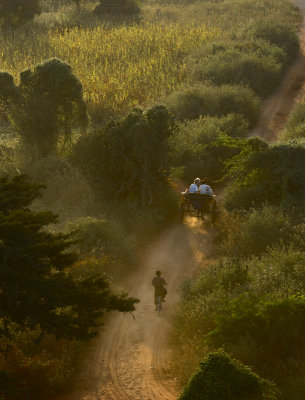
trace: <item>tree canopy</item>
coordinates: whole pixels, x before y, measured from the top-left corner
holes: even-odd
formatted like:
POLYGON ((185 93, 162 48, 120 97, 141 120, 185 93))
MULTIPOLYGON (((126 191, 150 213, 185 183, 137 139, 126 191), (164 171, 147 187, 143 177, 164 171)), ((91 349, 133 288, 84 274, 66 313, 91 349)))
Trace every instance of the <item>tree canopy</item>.
POLYGON ((21 72, 20 77, 20 84, 16 86, 12 76, 6 72, 0 73, 0 81, 1 85, 0 94, 0 100, 5 107, 8 117, 17 130, 23 143, 29 151, 37 150, 40 154, 45 155, 56 150, 57 143, 60 135, 64 135, 65 139, 69 138, 73 126, 79 126, 83 129, 87 127, 88 119, 86 105, 83 96, 82 85, 72 72, 71 67, 67 64, 55 58, 35 67, 33 71, 29 70, 21 72))
POLYGON ((175 127, 173 117, 163 105, 152 108, 146 111, 135 109, 127 116, 119 120, 114 120, 101 130, 80 140, 75 147, 74 154, 76 160, 86 174, 94 181, 95 187, 100 187, 102 191, 112 198, 121 198, 133 200, 142 205, 151 205, 153 201, 158 203, 158 198, 162 197, 162 192, 167 184, 170 164, 168 139, 174 131, 175 127), (118 189, 114 191, 113 186, 114 181, 118 189))
POLYGON ((0 0, 0 22, 2 26, 7 27, 17 27, 33 19, 35 15, 39 15, 41 11, 40 7, 39 0, 0 0))
POLYGON ((32 200, 38 196, 42 186, 30 183, 25 176, 18 176, 11 179, 7 177, 0 179, 0 329, 0 335, 9 336, 10 326, 14 324, 14 329, 28 327, 32 329, 38 325, 43 333, 53 333, 59 337, 86 339, 96 334, 100 321, 98 321, 105 311, 116 310, 127 312, 133 311, 138 299, 129 297, 125 294, 116 295, 111 292, 108 278, 103 274, 72 274, 71 269, 77 259, 76 255, 68 250, 74 239, 69 235, 51 233, 46 227, 57 222, 57 216, 49 212, 35 212, 28 208, 32 200))
POLYGON ((253 206, 260 206, 266 202, 273 204, 281 204, 285 206, 302 205, 304 201, 305 193, 305 174, 304 170, 305 160, 305 146, 300 142, 281 143, 273 145, 269 145, 258 138, 253 138, 230 142, 239 147, 240 153, 228 162, 229 174, 235 178, 235 182, 231 184, 225 199, 225 203, 228 208, 249 208, 253 206))

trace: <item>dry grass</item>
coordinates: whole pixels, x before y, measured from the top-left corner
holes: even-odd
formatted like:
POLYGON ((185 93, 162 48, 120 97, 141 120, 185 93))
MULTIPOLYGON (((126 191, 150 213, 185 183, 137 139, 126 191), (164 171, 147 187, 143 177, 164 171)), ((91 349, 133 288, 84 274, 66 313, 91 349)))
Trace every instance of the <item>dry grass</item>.
POLYGON ((204 25, 192 26, 179 23, 163 24, 144 23, 146 24, 127 26, 111 26, 103 25, 87 29, 77 27, 70 29, 56 29, 43 34, 36 31, 27 32, 23 30, 10 37, 2 39, 4 51, 0 54, 2 69, 9 71, 17 78, 20 71, 33 66, 51 57, 57 57, 69 63, 73 68, 74 72, 82 82, 91 115, 100 115, 103 119, 126 112, 131 107, 151 101, 178 88, 187 81, 185 57, 195 48, 217 36, 217 30, 207 30, 204 25))

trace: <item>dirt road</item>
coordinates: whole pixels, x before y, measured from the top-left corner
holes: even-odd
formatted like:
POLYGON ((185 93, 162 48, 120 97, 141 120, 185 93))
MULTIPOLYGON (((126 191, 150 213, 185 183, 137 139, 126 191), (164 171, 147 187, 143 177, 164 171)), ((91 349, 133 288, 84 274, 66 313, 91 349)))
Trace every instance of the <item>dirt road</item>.
POLYGON ((170 226, 151 246, 144 251, 141 258, 140 269, 134 273, 124 287, 133 296, 138 296, 142 300, 134 314, 135 320, 131 315, 113 314, 106 325, 101 335, 92 346, 94 350, 88 357, 73 392, 59 400, 177 400, 178 389, 170 367, 167 342, 171 319, 175 305, 179 298, 179 287, 187 276, 192 276, 202 263, 202 258, 207 255, 213 235, 213 230, 208 232, 194 219, 190 219, 187 224, 170 226), (156 269, 160 269, 163 275, 168 282, 168 295, 160 317, 154 310, 152 279, 156 269))

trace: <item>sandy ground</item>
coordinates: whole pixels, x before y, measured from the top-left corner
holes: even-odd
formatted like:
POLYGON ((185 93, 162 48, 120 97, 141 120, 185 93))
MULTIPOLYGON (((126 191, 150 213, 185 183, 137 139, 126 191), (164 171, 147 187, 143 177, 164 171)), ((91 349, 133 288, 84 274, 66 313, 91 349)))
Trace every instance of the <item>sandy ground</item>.
POLYGON ((94 341, 91 351, 85 363, 71 394, 62 397, 58 400, 157 400, 172 400, 177 399, 179 390, 171 368, 167 341, 172 317, 176 304, 179 299, 179 289, 185 278, 193 275, 202 265, 210 247, 213 236, 213 228, 206 228, 194 218, 190 218, 185 224, 177 224, 164 231, 159 238, 143 251, 139 269, 133 273, 128 282, 124 283, 124 290, 128 291, 130 295, 139 297, 141 301, 134 315, 114 313, 106 324, 99 338, 94 341), (154 310, 152 280, 156 269, 160 269, 168 284, 168 294, 160 317, 154 310))

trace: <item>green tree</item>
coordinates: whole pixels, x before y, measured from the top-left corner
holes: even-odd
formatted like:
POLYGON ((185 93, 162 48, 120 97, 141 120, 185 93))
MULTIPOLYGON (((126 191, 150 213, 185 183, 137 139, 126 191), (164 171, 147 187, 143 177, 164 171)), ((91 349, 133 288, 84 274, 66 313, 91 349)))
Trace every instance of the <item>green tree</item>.
POLYGON ((206 341, 215 348, 222 346, 235 352, 243 346, 242 357, 247 358, 245 349, 246 345, 255 350, 249 358, 242 361, 251 362, 257 370, 279 382, 283 378, 299 374, 305 359, 304 325, 305 321, 305 297, 301 295, 272 300, 264 299, 259 299, 257 295, 246 293, 223 305, 215 315, 215 328, 205 336, 206 341))
POLYGON ((81 275, 72 276, 71 268, 76 260, 76 255, 68 251, 72 241, 71 235, 54 234, 46 229, 48 225, 56 223, 57 217, 50 212, 34 212, 29 209, 30 202, 39 195, 42 185, 30 184, 25 176, 18 176, 12 179, 6 178, 0 179, 0 335, 9 336, 11 324, 22 329, 26 327, 32 329, 39 325, 42 333, 53 333, 59 337, 86 339, 96 334, 100 322, 99 319, 105 311, 118 310, 124 312, 133 311, 137 299, 129 297, 125 294, 116 295, 111 292, 108 280, 104 274, 81 275))
POLYGON ((35 66, 34 71, 26 70, 20 74, 20 84, 16 87, 12 76, 5 72, 0 74, 0 100, 5 107, 8 117, 17 130, 24 146, 33 153, 34 150, 43 155, 56 151, 57 143, 60 136, 63 135, 66 140, 70 137, 72 126, 79 126, 84 130, 87 126, 88 120, 86 106, 83 97, 83 92, 81 83, 73 74, 70 66, 57 59, 52 59, 41 65, 35 66))
POLYGON ((146 111, 135 109, 124 118, 111 122, 103 129, 92 135, 80 139, 74 150, 74 159, 93 183, 95 187, 100 189, 105 195, 112 199, 128 199, 144 206, 149 206, 158 202, 165 192, 168 185, 169 167, 169 138, 175 130, 174 119, 164 106, 156 106, 146 111))
POLYGON ((281 204, 289 208, 292 206, 303 206, 305 190, 305 174, 304 170, 305 160, 305 148, 302 142, 281 143, 273 145, 268 145, 259 139, 255 138, 241 140, 234 143, 242 149, 239 154, 228 162, 229 174, 235 178, 225 196, 225 204, 228 209, 239 208, 249 208, 255 206, 261 206, 267 202, 278 205, 281 204))
POLYGON ((219 351, 214 353, 210 353, 206 359, 200 363, 200 367, 190 379, 180 395, 179 400, 250 400, 277 399, 275 387, 270 383, 262 379, 256 375, 248 368, 237 361, 231 359, 225 352, 219 351))
POLYGON ((3 27, 17 27, 33 19, 35 15, 39 15, 41 11, 40 7, 39 0, 0 0, 0 22, 3 27))

